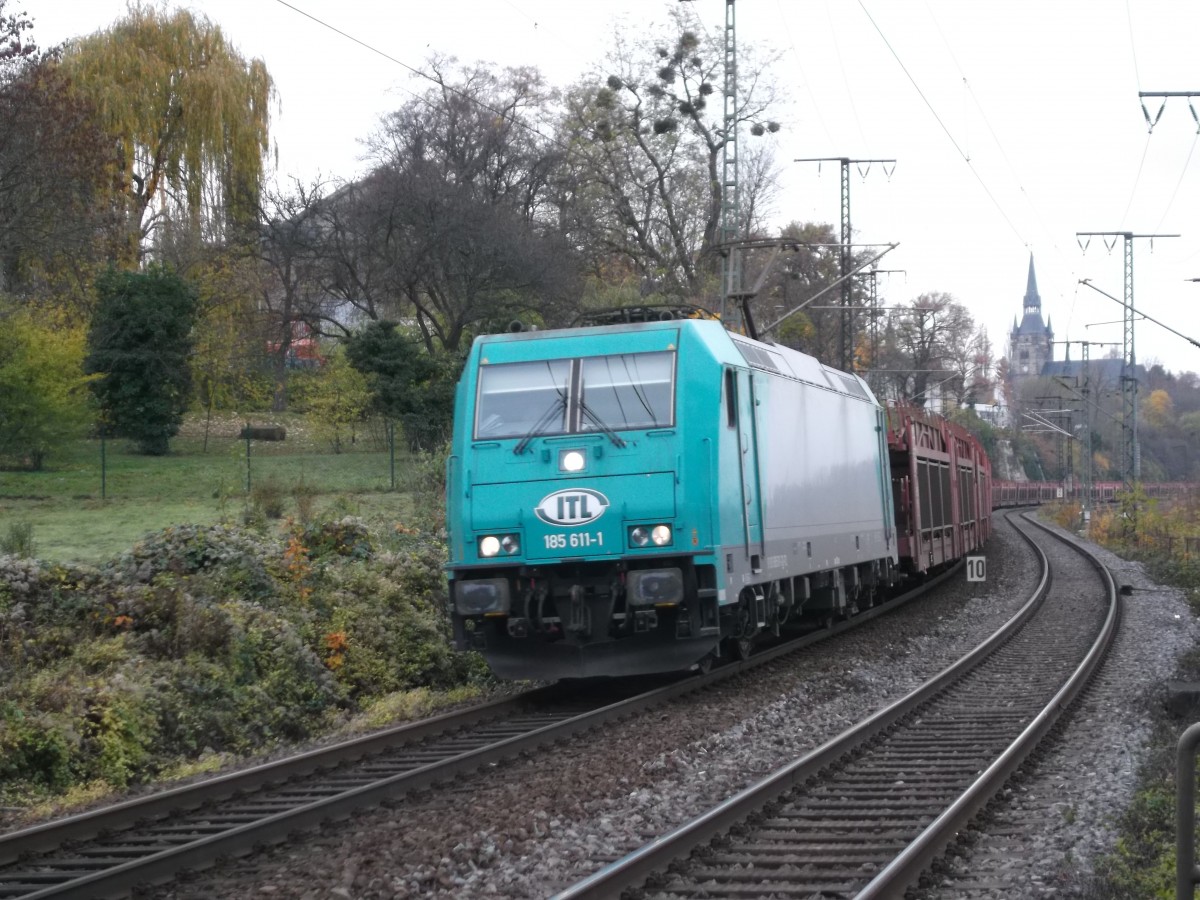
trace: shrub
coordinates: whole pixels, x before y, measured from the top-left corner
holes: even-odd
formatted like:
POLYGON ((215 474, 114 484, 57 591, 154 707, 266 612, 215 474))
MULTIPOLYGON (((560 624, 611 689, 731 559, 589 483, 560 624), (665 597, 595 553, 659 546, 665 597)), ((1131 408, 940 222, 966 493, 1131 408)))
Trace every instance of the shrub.
POLYGON ((456 654, 450 646, 443 571, 444 545, 430 534, 403 527, 388 535, 386 554, 360 519, 344 517, 290 532, 287 545, 229 526, 177 526, 154 533, 101 569, 49 565, 8 556, 0 557, 0 780, 0 797, 17 802, 73 790, 84 784, 122 786, 155 777, 207 752, 250 753, 278 743, 312 738, 349 713, 375 705, 387 694, 445 690, 486 683, 487 671, 477 654, 456 654))
POLYGON ((35 544, 33 538, 34 528, 31 522, 25 521, 10 523, 6 535, 0 536, 0 555, 8 555, 31 559, 35 553, 35 544))
POLYGON ((285 488, 278 480, 272 477, 268 477, 257 481, 251 487, 251 502, 253 510, 269 520, 281 519, 284 511, 285 488))
POLYGON ((0 705, 0 782, 11 780, 26 781, 55 790, 66 788, 71 782, 70 751, 63 734, 58 730, 48 726, 44 716, 30 715, 12 701, 2 701, 0 705))
POLYGON ((319 492, 315 486, 302 479, 293 485, 291 492, 296 508, 296 514, 300 523, 305 526, 311 523, 314 517, 316 498, 319 492))

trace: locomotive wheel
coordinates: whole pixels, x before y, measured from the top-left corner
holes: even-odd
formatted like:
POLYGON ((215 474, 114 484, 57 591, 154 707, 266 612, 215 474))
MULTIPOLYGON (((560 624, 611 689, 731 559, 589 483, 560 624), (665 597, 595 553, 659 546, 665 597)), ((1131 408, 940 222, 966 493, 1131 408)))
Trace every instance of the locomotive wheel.
POLYGON ((754 629, 750 610, 744 600, 738 610, 738 617, 736 633, 725 640, 732 659, 743 661, 748 660, 752 652, 754 629))
POLYGON ((751 655, 753 643, 752 638, 746 637, 740 638, 730 638, 729 642, 732 655, 736 660, 743 661, 748 660, 751 655))

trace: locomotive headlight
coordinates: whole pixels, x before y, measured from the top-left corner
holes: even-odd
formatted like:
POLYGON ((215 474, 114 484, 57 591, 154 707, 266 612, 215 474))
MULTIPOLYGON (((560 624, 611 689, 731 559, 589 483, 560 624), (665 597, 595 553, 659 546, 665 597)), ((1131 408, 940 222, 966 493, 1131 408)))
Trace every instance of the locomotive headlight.
POLYGON ((651 544, 661 547, 672 543, 672 531, 670 526, 666 524, 658 524, 650 526, 635 526, 628 531, 630 545, 634 547, 645 547, 651 544))
POLYGON ((560 471, 572 473, 579 472, 585 468, 586 460, 584 452, 576 449, 567 450, 561 451, 559 457, 559 467, 560 471))
POLYGON ((489 558, 495 557, 503 553, 507 555, 514 555, 520 552, 520 539, 518 534, 506 534, 502 535, 490 535, 479 538, 478 543, 478 552, 480 557, 489 558))

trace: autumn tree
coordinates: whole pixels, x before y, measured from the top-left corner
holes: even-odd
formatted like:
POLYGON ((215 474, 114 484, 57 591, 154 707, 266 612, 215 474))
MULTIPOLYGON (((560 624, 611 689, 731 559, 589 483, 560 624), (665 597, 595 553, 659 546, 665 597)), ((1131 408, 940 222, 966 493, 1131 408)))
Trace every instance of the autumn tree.
MULTIPOLYGON (((830 289, 840 275, 840 243, 830 224, 791 222, 779 232, 786 249, 777 256, 758 296, 753 301, 754 315, 761 328, 779 321, 773 336, 780 342, 832 364, 838 360, 839 338, 837 314, 827 308, 835 303, 840 295, 837 289, 830 289)), ((756 275, 747 259, 748 276, 756 275)))
MULTIPOLYGON (((621 34, 601 69, 569 90, 558 140, 571 149, 559 186, 564 218, 578 241, 591 249, 596 267, 607 256, 623 259, 635 268, 649 290, 700 298, 719 267, 718 245, 722 197, 721 158, 728 137, 722 101, 726 63, 722 33, 697 31, 688 24, 683 5, 672 5, 669 25, 645 39, 621 34)), ((766 118, 775 101, 774 91, 748 45, 739 46, 738 101, 733 123, 756 137, 780 127, 766 118)), ((739 237, 751 232, 754 223, 738 222, 739 237)), ((761 171, 752 184, 764 182, 761 171)))
POLYGON ((344 348, 336 347, 317 375, 307 394, 308 412, 316 434, 320 439, 328 441, 333 451, 338 454, 345 449, 345 445, 355 439, 356 431, 364 419, 370 404, 370 394, 366 377, 349 363, 344 348))
POLYGON ((107 271, 97 282, 98 303, 88 336, 85 371, 100 376, 91 384, 102 413, 102 420, 108 435, 133 439, 142 453, 161 456, 169 451, 169 439, 177 434, 190 398, 191 376, 189 364, 197 302, 195 289, 173 272, 155 264, 142 272, 107 271))
POLYGON ((1142 411, 1146 424, 1152 428, 1159 429, 1164 429, 1174 425, 1175 421, 1174 403, 1169 393, 1164 389, 1159 388, 1150 392, 1143 403, 1142 411))
POLYGON ((0 345, 0 459, 34 470, 40 470, 49 456, 65 442, 82 436, 92 423, 82 363, 84 352, 84 334, 79 328, 65 327, 60 322, 48 322, 28 309, 0 304, 0 326, 5 336, 0 345))
POLYGON ((271 379, 264 371, 270 332, 265 326, 263 310, 259 307, 264 275, 254 259, 238 254, 210 251, 208 258, 188 269, 187 278, 197 290, 196 326, 193 330, 193 346, 189 359, 193 388, 192 403, 205 412, 205 450, 215 410, 242 408, 262 409, 269 403, 272 395, 271 379))
POLYGON ((262 60, 245 60, 226 39, 219 27, 203 16, 183 9, 169 13, 149 6, 133 6, 126 17, 109 28, 67 44, 61 64, 77 89, 95 109, 101 126, 119 146, 119 183, 124 203, 124 264, 135 264, 144 241, 165 214, 181 216, 204 228, 210 236, 225 236, 231 224, 250 225, 254 220, 265 158, 269 147, 269 120, 274 85, 262 60))

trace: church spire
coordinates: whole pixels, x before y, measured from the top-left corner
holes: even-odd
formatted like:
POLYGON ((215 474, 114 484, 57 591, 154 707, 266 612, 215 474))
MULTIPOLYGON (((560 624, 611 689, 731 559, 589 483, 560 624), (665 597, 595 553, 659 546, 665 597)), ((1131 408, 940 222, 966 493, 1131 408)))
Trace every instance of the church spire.
POLYGON ((1009 356, 1013 378, 1039 376, 1046 364, 1053 361, 1053 333, 1048 323, 1042 320, 1041 299, 1037 286, 1033 256, 1031 252, 1029 261, 1026 291, 1023 302, 1023 315, 1019 325, 1015 325, 1010 337, 1009 356))
POLYGON ((1027 279, 1027 287, 1024 299, 1024 310, 1025 314, 1035 313, 1040 316, 1041 308, 1041 300, 1038 292, 1037 287, 1033 255, 1031 251, 1027 279))

